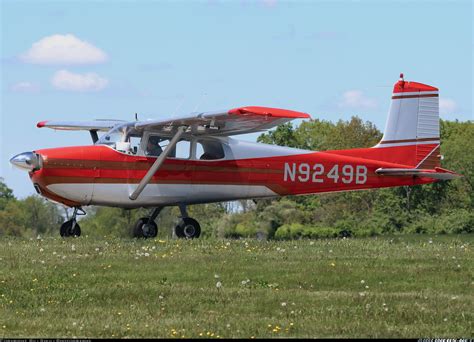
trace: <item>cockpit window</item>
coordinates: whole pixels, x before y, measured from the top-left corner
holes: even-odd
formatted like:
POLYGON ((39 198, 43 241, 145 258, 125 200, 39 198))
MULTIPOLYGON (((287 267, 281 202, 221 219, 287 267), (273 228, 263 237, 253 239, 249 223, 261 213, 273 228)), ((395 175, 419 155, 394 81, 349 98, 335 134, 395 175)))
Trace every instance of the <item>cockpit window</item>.
POLYGON ((158 136, 151 136, 148 138, 147 145, 145 150, 145 154, 148 156, 152 156, 157 157, 161 154, 168 144, 169 143, 169 139, 160 137, 158 136))
POLYGON ((111 146, 115 147, 115 144, 118 142, 124 141, 124 139, 126 131, 127 126, 120 126, 112 129, 108 132, 100 137, 100 139, 95 143, 98 144, 102 144, 111 146))
MULTIPOLYGON (((154 135, 150 135, 147 142, 145 149, 145 155, 149 156, 158 157, 163 152, 170 142, 170 138, 154 135)), ((181 139, 176 145, 170 152, 168 155, 169 158, 189 159, 190 155, 191 144, 189 140, 181 139)))
POLYGON ((225 156, 223 148, 221 142, 214 140, 198 140, 196 146, 196 158, 200 160, 212 160, 223 159, 225 156))
POLYGON ((100 138, 96 143, 97 144, 108 145, 120 152, 134 155, 139 153, 139 149, 141 141, 142 133, 135 130, 132 124, 126 124, 114 128, 102 136, 100 138))
MULTIPOLYGON (((108 145, 119 152, 134 155, 143 155, 153 157, 159 157, 170 143, 171 137, 159 135, 155 133, 146 133, 144 136, 143 131, 136 130, 133 123, 127 123, 114 128, 100 137, 96 144, 108 145)), ((222 142, 216 139, 202 139, 194 140, 192 144, 188 137, 180 140, 168 155, 168 158, 189 159, 191 156, 191 151, 195 149, 195 155, 193 151, 193 158, 200 160, 217 160, 226 158, 222 142)))

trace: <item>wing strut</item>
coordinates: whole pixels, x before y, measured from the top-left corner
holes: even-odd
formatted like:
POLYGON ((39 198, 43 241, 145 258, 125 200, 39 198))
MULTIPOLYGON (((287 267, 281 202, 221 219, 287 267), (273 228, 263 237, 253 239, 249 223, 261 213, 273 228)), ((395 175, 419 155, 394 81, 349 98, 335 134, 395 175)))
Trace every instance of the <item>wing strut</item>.
POLYGON ((168 155, 174 148, 182 135, 186 131, 186 126, 179 126, 176 133, 173 137, 165 149, 160 155, 140 182, 134 192, 128 197, 132 200, 136 200, 141 193, 145 187, 150 181, 151 179, 161 166, 164 161, 168 155))

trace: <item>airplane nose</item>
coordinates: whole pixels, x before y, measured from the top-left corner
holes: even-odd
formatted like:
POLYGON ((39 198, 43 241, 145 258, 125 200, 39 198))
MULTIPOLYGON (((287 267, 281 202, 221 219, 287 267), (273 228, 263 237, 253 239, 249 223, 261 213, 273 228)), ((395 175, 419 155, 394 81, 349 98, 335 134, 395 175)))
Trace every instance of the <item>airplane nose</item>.
POLYGON ((10 163, 15 166, 21 169, 29 171, 37 170, 41 168, 41 159, 39 155, 33 152, 25 152, 15 156, 10 159, 10 163))

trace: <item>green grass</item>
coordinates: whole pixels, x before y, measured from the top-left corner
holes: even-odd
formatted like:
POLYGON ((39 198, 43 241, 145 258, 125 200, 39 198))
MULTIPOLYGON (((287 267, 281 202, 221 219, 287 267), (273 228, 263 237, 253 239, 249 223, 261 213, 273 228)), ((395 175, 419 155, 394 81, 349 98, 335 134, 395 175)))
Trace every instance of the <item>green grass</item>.
POLYGON ((123 239, 95 239, 88 237, 73 239, 49 238, 28 240, 3 237, 0 241, 0 337, 189 337, 257 337, 472 337, 474 316, 474 259, 472 235, 430 237, 421 235, 368 239, 268 242, 252 240, 169 240, 135 241, 123 239))

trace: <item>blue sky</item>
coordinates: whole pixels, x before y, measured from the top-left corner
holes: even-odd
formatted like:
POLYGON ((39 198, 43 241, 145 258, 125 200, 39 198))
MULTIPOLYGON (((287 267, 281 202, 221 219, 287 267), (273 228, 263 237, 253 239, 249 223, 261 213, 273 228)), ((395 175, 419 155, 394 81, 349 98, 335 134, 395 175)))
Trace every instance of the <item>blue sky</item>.
MULTIPOLYGON (((132 119, 136 111, 141 119, 186 115, 196 110, 216 110, 248 105, 278 107, 308 112, 312 117, 335 121, 357 115, 383 129, 389 104, 391 89, 401 71, 407 79, 440 87, 441 117, 445 119, 473 120, 473 7, 471 1, 420 1, 416 2, 346 1, 281 1, 277 0, 233 1, 203 1, 1 1, 1 149, 0 175, 20 198, 35 192, 25 172, 9 167, 8 159, 15 154, 40 148, 90 144, 89 134, 82 132, 59 132, 36 128, 36 122, 44 120, 87 120, 99 118, 132 119), (75 54, 60 58, 65 45, 75 54)), ((256 140, 256 134, 241 137, 248 140, 256 140)))

